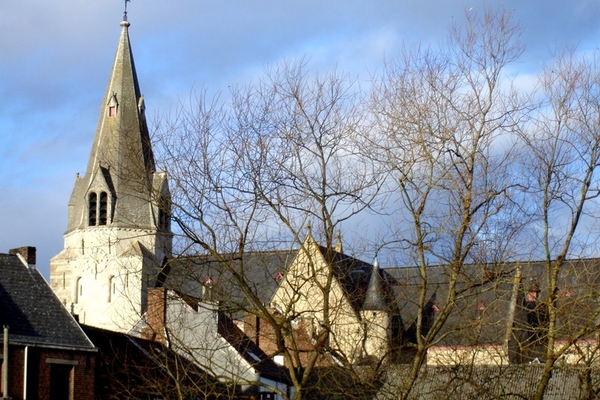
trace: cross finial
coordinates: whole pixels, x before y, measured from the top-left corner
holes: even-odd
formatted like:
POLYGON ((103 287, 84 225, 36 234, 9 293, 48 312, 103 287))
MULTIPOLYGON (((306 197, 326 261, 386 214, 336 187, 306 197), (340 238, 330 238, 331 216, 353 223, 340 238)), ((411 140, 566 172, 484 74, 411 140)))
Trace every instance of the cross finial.
POLYGON ((131 1, 132 0, 124 0, 124 12, 123 21, 127 21, 127 3, 131 1))

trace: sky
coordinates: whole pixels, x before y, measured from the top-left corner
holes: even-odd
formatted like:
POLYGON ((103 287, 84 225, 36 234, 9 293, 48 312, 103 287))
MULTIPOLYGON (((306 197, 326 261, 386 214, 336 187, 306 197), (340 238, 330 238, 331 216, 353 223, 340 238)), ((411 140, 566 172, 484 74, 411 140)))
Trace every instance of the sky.
MULTIPOLYGON (((598 50, 600 43, 600 0, 580 0, 569 2, 562 0, 467 1, 457 0, 220 0, 182 0, 175 2, 148 0, 132 0, 128 5, 129 32, 141 88, 144 95, 149 119, 176 109, 180 102, 186 102, 194 91, 206 90, 210 94, 227 91, 228 87, 242 85, 262 75, 265 69, 287 60, 307 59, 311 70, 326 73, 335 69, 365 81, 382 69, 384 60, 398 54, 403 45, 437 45, 445 38, 449 24, 462 22, 467 12, 482 12, 485 6, 502 7, 512 13, 523 29, 521 40, 526 47, 524 55, 514 67, 517 74, 529 76, 538 72, 557 46, 573 45, 583 52, 598 50)), ((38 248, 37 266, 48 278, 49 260, 62 249, 67 220, 67 205, 76 174, 84 173, 121 28, 124 0, 85 1, 81 0, 0 0, 0 152, 0 253, 19 246, 34 246, 38 248)))

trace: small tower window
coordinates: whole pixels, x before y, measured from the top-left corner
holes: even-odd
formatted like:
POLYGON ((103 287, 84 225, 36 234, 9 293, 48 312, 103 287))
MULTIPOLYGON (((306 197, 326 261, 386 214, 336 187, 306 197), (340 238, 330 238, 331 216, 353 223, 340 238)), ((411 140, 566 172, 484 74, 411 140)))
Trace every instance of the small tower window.
POLYGON ((161 230, 167 231, 169 228, 169 219, 168 215, 163 209, 159 209, 159 224, 158 228, 161 230))
POLYGON ((108 286, 108 302, 110 302, 114 301, 114 297, 116 293, 116 277, 112 274, 109 279, 108 286))
POLYGON ((99 225, 106 225, 107 223, 107 206, 108 208, 107 193, 105 192, 101 192, 100 194, 99 215, 99 225))
POLYGON ((74 303, 78 303, 83 293, 82 284, 82 279, 81 277, 77 277, 74 283, 74 288, 73 286, 74 291, 73 300, 74 303))
POLYGON ((89 194, 89 217, 88 221, 90 226, 95 226, 97 222, 97 206, 98 208, 97 199, 97 194, 93 192, 89 194))
POLYGON ((169 199, 164 196, 161 196, 158 205, 158 230, 169 231, 170 227, 170 206, 169 199))
POLYGON ((114 93, 113 93, 107 105, 108 105, 108 116, 111 117, 115 117, 117 112, 118 103, 117 100, 117 96, 116 92, 114 93))

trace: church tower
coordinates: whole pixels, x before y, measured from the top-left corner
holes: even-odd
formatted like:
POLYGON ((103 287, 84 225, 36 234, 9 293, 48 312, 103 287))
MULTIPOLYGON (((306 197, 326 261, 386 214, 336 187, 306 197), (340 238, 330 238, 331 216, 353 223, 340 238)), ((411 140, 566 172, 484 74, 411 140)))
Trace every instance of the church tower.
POLYGON ((145 115, 145 103, 140 91, 129 40, 129 23, 125 17, 121 24, 121 33, 114 62, 105 96, 100 108, 99 120, 85 175, 77 176, 68 207, 68 226, 64 238, 64 249, 51 260, 50 282, 52 288, 61 300, 77 315, 81 323, 125 332, 138 321, 146 306, 147 288, 154 286, 157 274, 164 260, 170 255, 172 237, 169 223, 170 199, 166 173, 156 171, 145 115))

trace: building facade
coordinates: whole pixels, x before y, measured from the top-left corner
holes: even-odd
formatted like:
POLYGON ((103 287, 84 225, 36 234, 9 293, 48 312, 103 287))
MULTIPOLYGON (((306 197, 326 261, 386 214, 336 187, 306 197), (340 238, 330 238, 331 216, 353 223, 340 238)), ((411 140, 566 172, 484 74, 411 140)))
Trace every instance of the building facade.
POLYGON ((94 400, 96 348, 84 333, 76 321, 62 305, 35 266, 35 247, 24 247, 11 250, 9 254, 0 254, 0 323, 4 330, 4 334, 0 336, 2 342, 0 357, 2 361, 2 376, 0 388, 3 399, 94 400))

